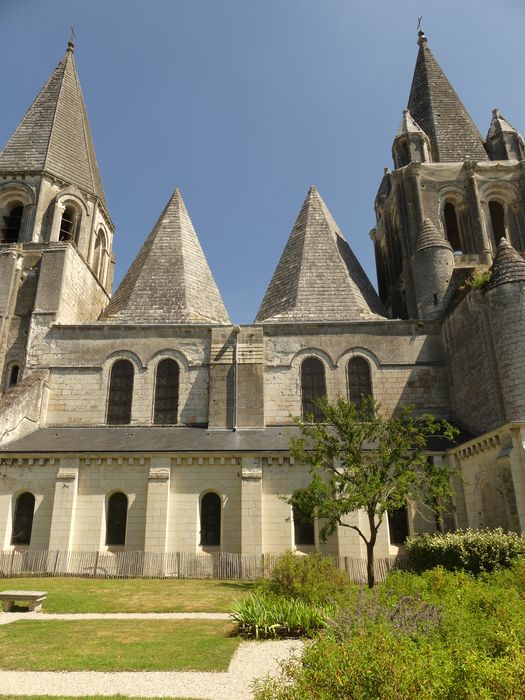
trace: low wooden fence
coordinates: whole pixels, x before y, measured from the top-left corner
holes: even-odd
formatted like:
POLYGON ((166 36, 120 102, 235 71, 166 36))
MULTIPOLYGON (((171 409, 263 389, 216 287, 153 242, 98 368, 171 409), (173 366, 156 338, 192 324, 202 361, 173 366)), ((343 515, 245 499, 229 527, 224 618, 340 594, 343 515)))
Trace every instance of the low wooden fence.
MULTIPOLYGON (((55 577, 74 576, 98 578, 169 578, 251 580, 268 576, 271 572, 280 555, 267 554, 259 555, 217 552, 206 554, 193 554, 181 552, 155 553, 140 551, 102 552, 76 551, 20 550, 0 551, 0 578, 21 577, 55 577)), ((366 583, 366 560, 348 557, 332 557, 337 566, 345 571, 355 583, 366 583)), ((375 558, 376 579, 381 582, 392 569, 407 569, 407 559, 398 558, 375 558)))

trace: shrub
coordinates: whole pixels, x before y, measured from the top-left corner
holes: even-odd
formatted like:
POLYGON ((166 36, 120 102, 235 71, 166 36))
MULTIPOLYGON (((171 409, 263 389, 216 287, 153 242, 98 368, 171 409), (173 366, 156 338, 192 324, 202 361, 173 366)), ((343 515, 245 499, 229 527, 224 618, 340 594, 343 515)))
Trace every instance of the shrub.
POLYGON ((525 683, 525 619, 523 612, 523 591, 525 564, 520 562, 511 568, 475 577, 462 571, 451 572, 438 568, 419 574, 395 571, 374 593, 365 592, 350 609, 328 624, 327 629, 306 646, 302 657, 293 659, 284 665, 281 677, 257 684, 255 696, 259 700, 413 700, 523 700, 525 683))
POLYGON ((492 271, 485 267, 477 267, 473 272, 471 276, 466 280, 466 284, 470 287, 474 289, 485 289, 488 285, 491 279, 492 275, 492 271))
POLYGON ((299 599, 278 597, 267 593, 254 593, 236 603, 231 614, 232 619, 238 623, 240 632, 243 636, 257 638, 255 639, 283 636, 299 636, 311 634, 325 626, 327 618, 334 613, 334 609, 327 606, 316 606, 299 599))
POLYGON ((463 570, 478 576, 481 572, 489 572, 502 567, 509 567, 516 558, 525 557, 525 536, 514 533, 506 533, 501 529, 476 531, 468 530, 443 534, 439 533, 418 535, 408 540, 406 544, 406 549, 410 566, 417 571, 421 571, 437 566, 441 566, 449 570, 463 570))
POLYGON ((319 605, 331 604, 335 602, 344 602, 359 589, 353 584, 345 572, 337 568, 333 560, 315 553, 304 556, 298 556, 288 551, 277 562, 269 579, 263 585, 263 589, 277 596, 300 599, 308 603, 319 605))

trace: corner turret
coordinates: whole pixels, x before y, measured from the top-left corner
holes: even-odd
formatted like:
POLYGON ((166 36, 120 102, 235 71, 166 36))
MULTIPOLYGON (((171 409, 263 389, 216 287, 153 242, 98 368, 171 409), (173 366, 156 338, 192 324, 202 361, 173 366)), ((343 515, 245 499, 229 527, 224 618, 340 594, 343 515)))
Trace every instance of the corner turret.
POLYGON ((449 243, 438 231, 430 219, 426 218, 422 223, 418 237, 416 250, 413 256, 413 273, 417 304, 417 314, 419 319, 437 319, 442 317, 445 298, 454 270, 454 254, 449 243))
POLYGON ((412 162, 431 162, 430 147, 430 142, 428 137, 411 116, 409 110, 405 109, 403 112, 403 117, 392 146, 392 155, 396 169, 403 167, 412 162))
POLYGON ((487 134, 486 147, 488 153, 491 160, 523 160, 525 157, 525 147, 522 135, 501 115, 499 109, 495 108, 492 113, 492 120, 487 134))

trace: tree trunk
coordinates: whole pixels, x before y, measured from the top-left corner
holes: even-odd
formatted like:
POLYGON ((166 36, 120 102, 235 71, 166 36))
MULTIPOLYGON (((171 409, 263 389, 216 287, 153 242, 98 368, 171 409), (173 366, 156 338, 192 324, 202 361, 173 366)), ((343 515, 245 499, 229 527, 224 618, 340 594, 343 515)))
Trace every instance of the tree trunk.
POLYGON ((374 587, 375 583, 374 549, 375 547, 377 536, 377 529, 375 523, 375 513, 368 512, 368 516, 370 532, 370 538, 368 542, 366 542, 367 554, 367 572, 368 586, 370 589, 374 587))

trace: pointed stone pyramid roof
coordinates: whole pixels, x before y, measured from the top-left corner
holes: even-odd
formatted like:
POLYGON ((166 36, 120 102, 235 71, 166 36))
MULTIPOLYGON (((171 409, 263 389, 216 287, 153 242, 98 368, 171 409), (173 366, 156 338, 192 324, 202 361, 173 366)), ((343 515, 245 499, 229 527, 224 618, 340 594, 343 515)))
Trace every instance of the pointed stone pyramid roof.
POLYGON ((479 160, 487 160, 488 156, 484 148, 482 137, 441 68, 428 47, 426 38, 423 32, 419 32, 419 49, 407 107, 412 117, 429 138, 431 144, 432 158, 434 162, 461 162, 468 159, 479 160))
POLYGON ((423 131, 412 117, 409 110, 405 109, 403 112, 403 116, 399 127, 395 137, 396 139, 405 135, 412 133, 417 133, 421 134, 426 135, 424 131, 423 131))
POLYGON ((521 138, 521 134, 504 118, 499 109, 495 108, 492 113, 492 120, 487 135, 487 142, 505 132, 510 133, 516 133, 521 138))
POLYGON ((231 324, 220 294, 208 265, 180 193, 176 190, 142 247, 101 318, 107 322, 130 324, 163 324, 196 323, 231 324))
POLYGON ((425 218, 421 226, 417 239, 416 252, 431 247, 442 247, 452 250, 450 244, 437 229, 429 218, 425 218))
POLYGON ((525 282, 525 261, 504 236, 499 241, 497 252, 492 265, 492 275, 487 289, 491 289, 502 284, 514 282, 525 282))
POLYGON ((256 322, 302 321, 323 322, 333 321, 370 320, 386 316, 385 310, 375 291, 315 187, 311 187, 297 219, 258 312, 256 322))
POLYGON ((96 159, 90 127, 74 60, 74 47, 70 41, 66 53, 32 104, 0 155, 0 172, 46 172, 100 198, 107 210, 107 206, 96 159))

